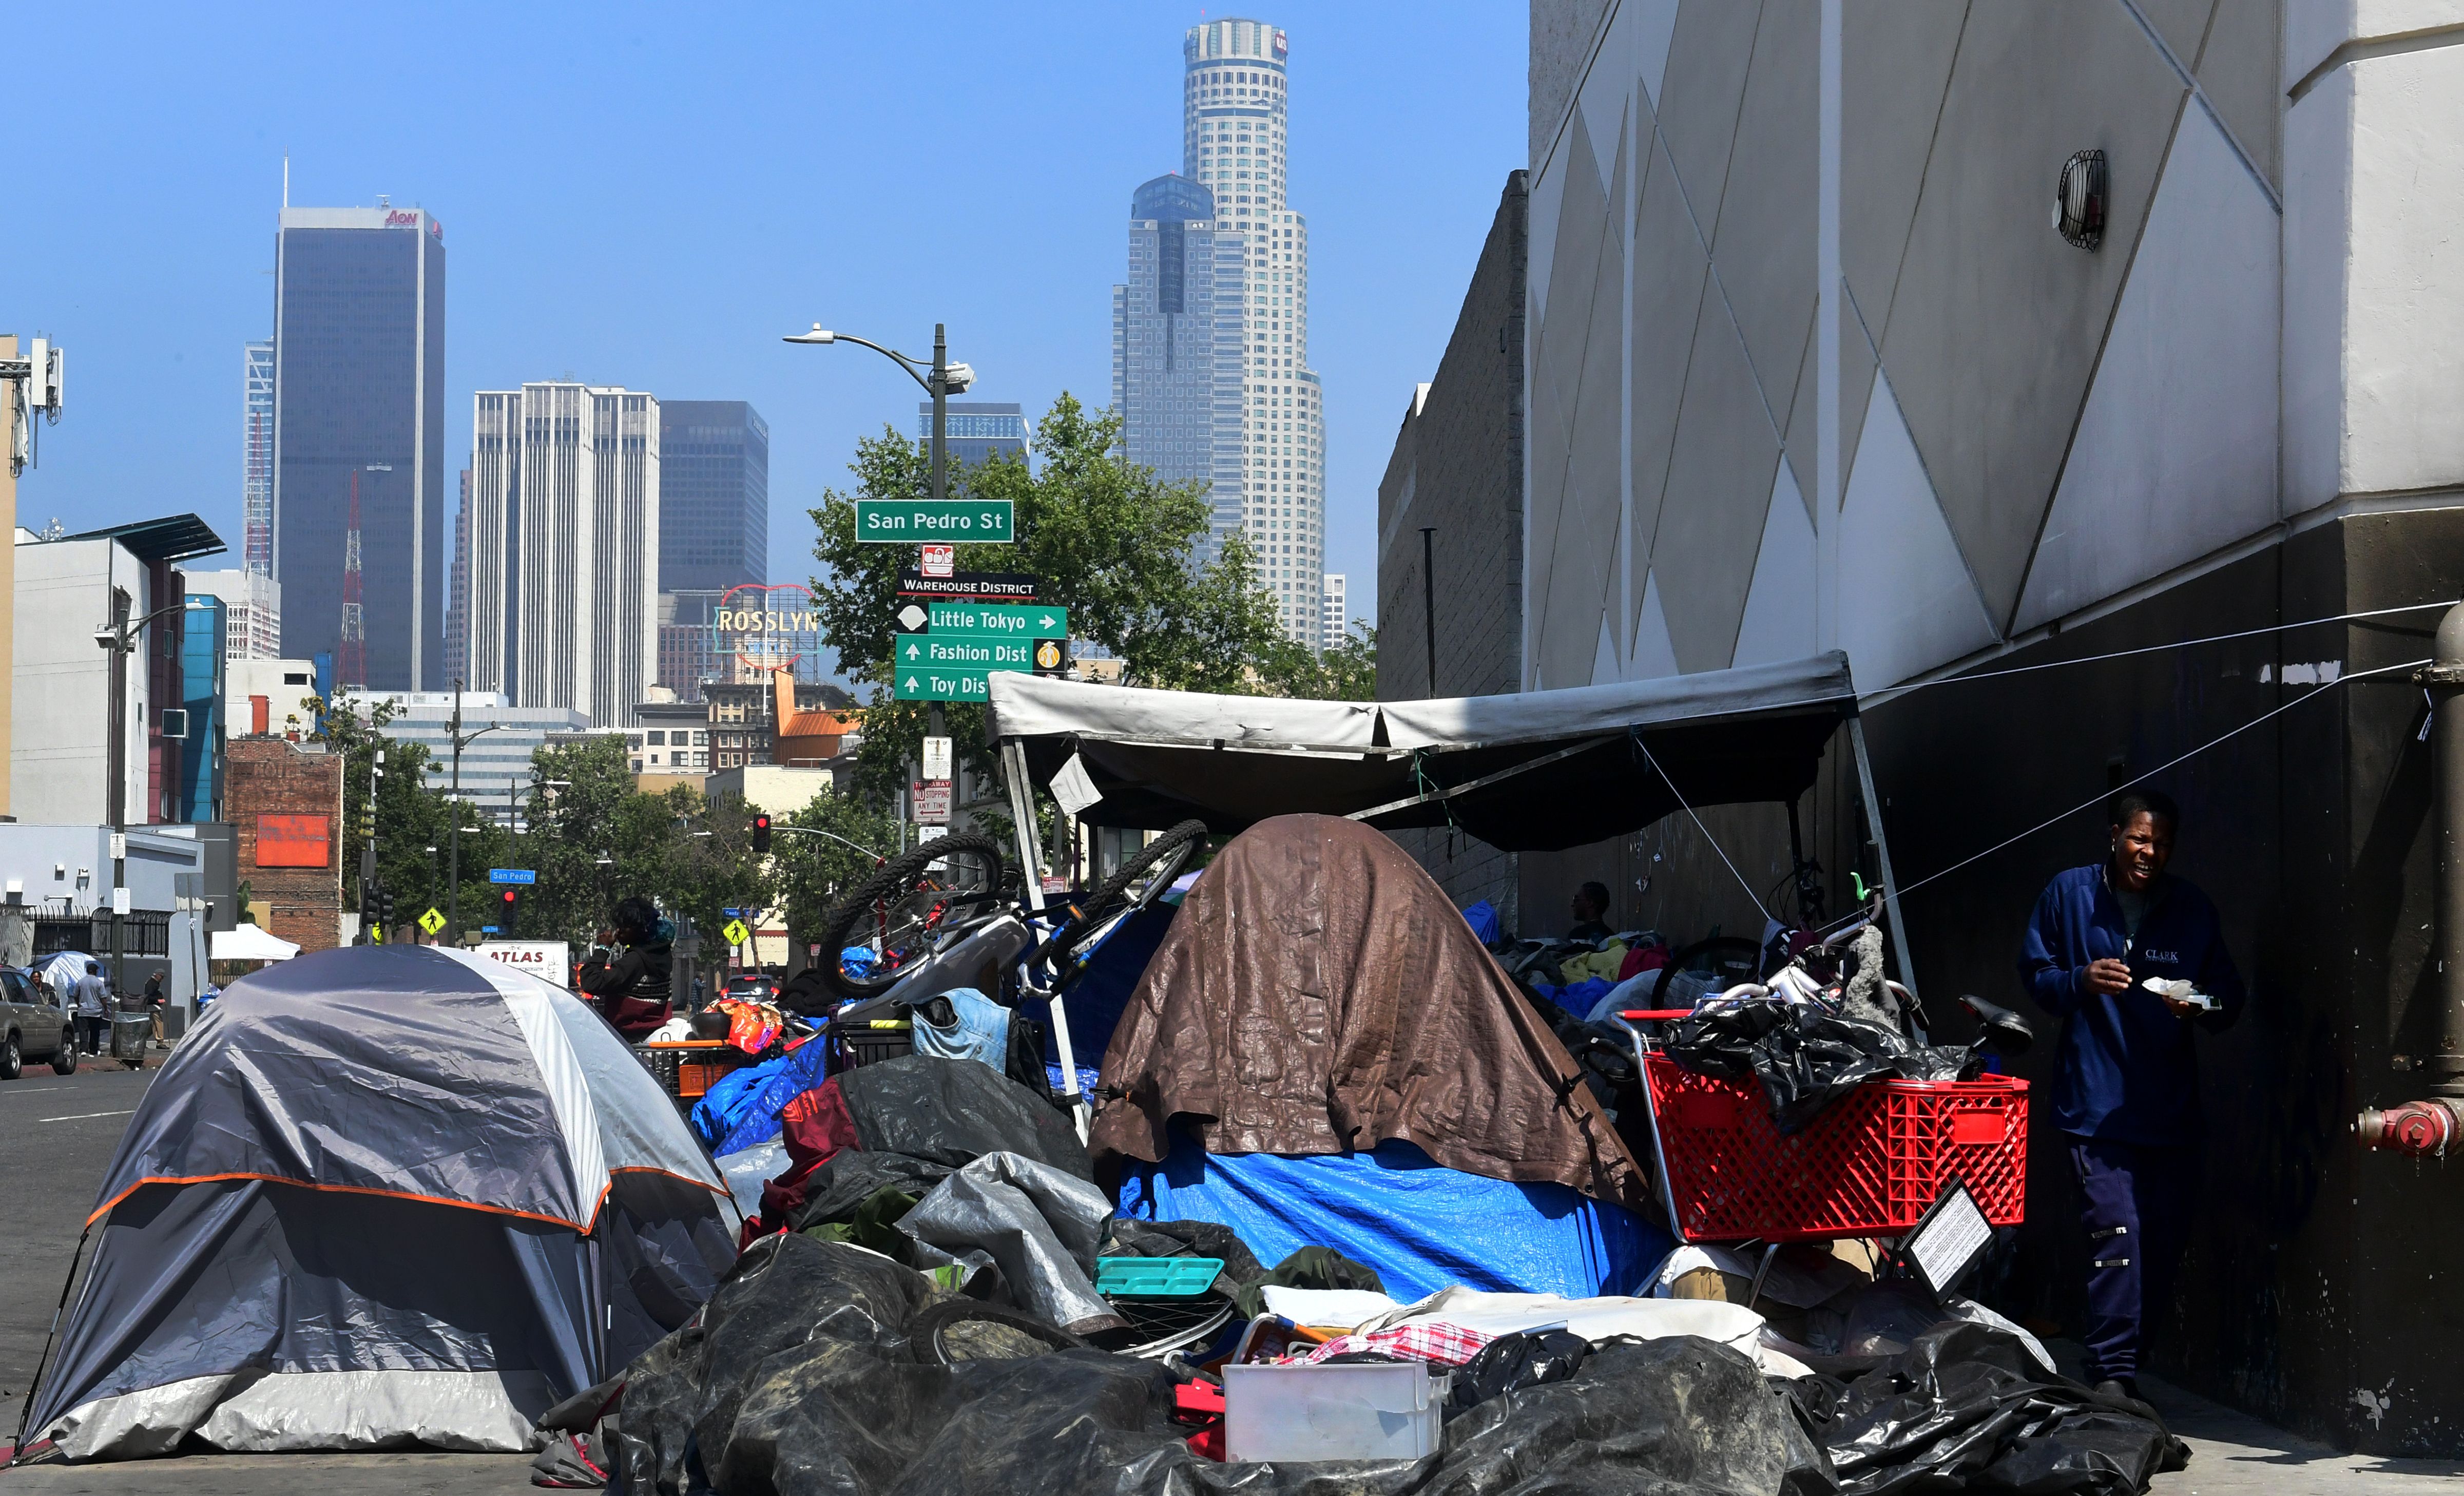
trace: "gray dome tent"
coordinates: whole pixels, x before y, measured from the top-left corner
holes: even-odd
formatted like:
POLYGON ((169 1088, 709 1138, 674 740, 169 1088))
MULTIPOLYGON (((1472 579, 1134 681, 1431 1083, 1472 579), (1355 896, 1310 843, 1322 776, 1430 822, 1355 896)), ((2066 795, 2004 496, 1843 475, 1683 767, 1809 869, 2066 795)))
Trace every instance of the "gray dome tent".
POLYGON ((170 1058, 132 1118, 87 1226, 99 1239, 27 1430, 75 1460, 167 1454, 190 1439, 225 1450, 434 1448, 520 1451, 539 1412, 603 1378, 691 1316, 735 1256, 725 1184, 655 1083, 604 1020, 563 991, 481 957, 438 947, 388 946, 328 951, 277 965, 235 982, 170 1058))

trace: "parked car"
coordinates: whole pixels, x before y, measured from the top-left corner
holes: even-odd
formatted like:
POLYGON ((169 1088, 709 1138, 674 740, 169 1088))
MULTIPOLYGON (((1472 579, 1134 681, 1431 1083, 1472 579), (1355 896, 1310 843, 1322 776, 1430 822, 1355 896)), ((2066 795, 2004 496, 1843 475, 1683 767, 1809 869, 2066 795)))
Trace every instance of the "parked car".
POLYGON ((48 1060, 57 1074, 73 1074, 77 1065, 77 1028, 70 1000, 40 995, 28 973, 13 967, 0 967, 0 1080, 18 1079, 26 1059, 48 1060))
POLYGON ((721 997, 759 1003, 776 1003, 780 988, 778 979, 766 974, 754 973, 740 973, 730 976, 727 979, 721 997))

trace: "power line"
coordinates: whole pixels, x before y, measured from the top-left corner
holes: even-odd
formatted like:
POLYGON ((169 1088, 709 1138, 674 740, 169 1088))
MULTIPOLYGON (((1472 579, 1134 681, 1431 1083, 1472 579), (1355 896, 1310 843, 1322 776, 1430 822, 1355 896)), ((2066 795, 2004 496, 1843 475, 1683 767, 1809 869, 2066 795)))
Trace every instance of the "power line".
POLYGON ((1633 741, 1695 824, 1699 831, 1714 849, 1769 924, 1776 922, 1768 908, 1721 846, 1717 838, 1709 831, 1643 742, 1639 733, 1635 733, 1633 741))

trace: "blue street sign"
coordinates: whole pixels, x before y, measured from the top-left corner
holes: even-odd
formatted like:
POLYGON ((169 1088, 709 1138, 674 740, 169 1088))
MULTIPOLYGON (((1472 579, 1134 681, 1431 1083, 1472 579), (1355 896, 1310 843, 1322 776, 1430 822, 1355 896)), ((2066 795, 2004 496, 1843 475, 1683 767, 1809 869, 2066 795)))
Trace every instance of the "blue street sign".
POLYGON ((538 875, 534 869, 491 869, 489 876, 493 884, 536 885, 538 875))
POLYGON ((481 934, 494 935, 499 933, 498 927, 491 925, 481 927, 481 934))
POLYGON ((726 916, 735 917, 740 915, 743 911, 733 907, 723 908, 722 912, 726 916))

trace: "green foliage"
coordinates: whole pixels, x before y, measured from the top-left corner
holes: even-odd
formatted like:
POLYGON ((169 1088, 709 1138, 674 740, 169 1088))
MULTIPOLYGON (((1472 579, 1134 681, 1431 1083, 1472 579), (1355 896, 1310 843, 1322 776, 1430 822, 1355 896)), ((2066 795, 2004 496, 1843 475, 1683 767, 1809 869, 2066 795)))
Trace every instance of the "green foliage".
POLYGON ((1376 629, 1360 619, 1353 622, 1353 629, 1336 649, 1313 652, 1287 640, 1279 640, 1260 671, 1269 693, 1299 698, 1328 700, 1375 700, 1376 685, 1376 629))
POLYGON ((851 796, 825 792, 788 817, 773 822, 773 871, 791 930, 814 932, 830 907, 897 851, 897 828, 891 816, 851 796))
POLYGON ((534 757, 532 787, 525 808, 526 828, 514 854, 538 872, 539 882, 525 894, 519 934, 525 937, 583 940, 605 929, 614 903, 634 894, 650 898, 671 916, 684 915, 706 933, 724 924, 723 908, 767 908, 775 895, 773 880, 750 853, 750 813, 732 802, 712 805, 697 790, 682 785, 655 797, 636 790, 625 742, 608 736, 541 748, 534 757))

